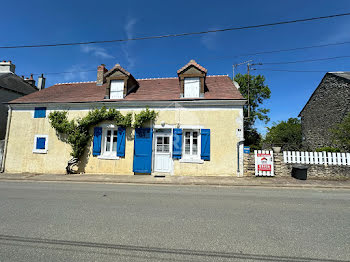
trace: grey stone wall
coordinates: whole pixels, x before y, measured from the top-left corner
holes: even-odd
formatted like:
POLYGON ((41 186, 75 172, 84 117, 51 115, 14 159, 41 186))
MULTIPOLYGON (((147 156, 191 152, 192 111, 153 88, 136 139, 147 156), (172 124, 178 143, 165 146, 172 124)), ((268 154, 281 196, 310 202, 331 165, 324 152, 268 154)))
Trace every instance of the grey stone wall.
POLYGON ((8 106, 1 103, 6 102, 7 102, 15 99, 19 97, 23 96, 23 95, 0 88, 0 140, 5 138, 6 128, 7 119, 8 111, 8 106))
POLYGON ((303 148, 308 151, 313 151, 317 148, 321 147, 330 146, 337 147, 332 143, 332 139, 330 129, 342 121, 345 116, 350 110, 350 81, 338 76, 336 76, 330 73, 327 73, 310 99, 308 103, 300 114, 301 118, 303 139, 303 148))
MULTIPOLYGON (((308 176, 308 179, 315 179, 336 180, 346 180, 350 179, 350 166, 316 165, 308 165, 309 167, 307 172, 308 176)), ((283 153, 274 153, 274 168, 276 177, 291 177, 292 168, 293 164, 288 164, 284 163, 283 158, 283 153)), ((255 176, 255 165, 254 152, 249 154, 244 154, 244 176, 255 176)))

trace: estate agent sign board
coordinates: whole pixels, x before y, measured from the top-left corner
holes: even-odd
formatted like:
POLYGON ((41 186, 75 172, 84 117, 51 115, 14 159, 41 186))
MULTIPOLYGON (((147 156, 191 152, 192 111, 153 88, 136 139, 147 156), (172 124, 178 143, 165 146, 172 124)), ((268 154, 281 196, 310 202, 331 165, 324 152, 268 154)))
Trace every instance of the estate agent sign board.
POLYGON ((257 150, 255 150, 255 176, 274 176, 273 155, 273 151, 257 150))

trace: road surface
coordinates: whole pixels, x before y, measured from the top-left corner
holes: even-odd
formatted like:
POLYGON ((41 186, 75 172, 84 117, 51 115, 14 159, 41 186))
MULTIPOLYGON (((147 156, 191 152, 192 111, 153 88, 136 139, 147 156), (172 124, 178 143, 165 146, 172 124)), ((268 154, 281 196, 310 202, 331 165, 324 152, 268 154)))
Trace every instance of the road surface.
POLYGON ((349 190, 301 189, 285 189, 250 187, 161 186, 82 183, 0 182, 0 261, 169 261, 333 261, 350 261, 349 231, 350 227, 349 190))

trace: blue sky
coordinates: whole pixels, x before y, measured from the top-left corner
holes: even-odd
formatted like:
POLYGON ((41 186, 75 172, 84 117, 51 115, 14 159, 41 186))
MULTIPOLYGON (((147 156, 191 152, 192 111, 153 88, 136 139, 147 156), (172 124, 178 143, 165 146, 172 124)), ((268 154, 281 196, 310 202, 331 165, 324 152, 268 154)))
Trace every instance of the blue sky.
MULTIPOLYGON (((153 35, 188 32, 257 24, 350 12, 350 0, 298 0, 202 1, 81 1, 6 1, 2 3, 1 11, 2 21, 6 23, 1 29, 0 46, 13 45, 120 39, 153 35)), ((241 31, 215 33, 199 36, 92 45, 48 48, 16 49, 0 49, 0 60, 12 60, 16 65, 16 74, 27 76, 31 73, 43 73, 92 70, 103 62, 109 69, 118 62, 137 78, 164 77, 176 77, 176 70, 188 62, 192 58, 208 69, 208 75, 227 74, 232 76, 232 65, 250 59, 256 63, 281 62, 346 55, 350 55, 350 44, 330 47, 252 56, 235 57, 236 55, 345 41, 350 41, 350 16, 326 20, 241 31)), ((265 102, 265 106, 270 109, 271 122, 296 117, 327 71, 350 71, 348 58, 343 59, 283 65, 275 65, 255 66, 264 70, 255 70, 252 74, 263 74, 272 92, 271 100, 265 102), (304 73, 271 71, 266 69, 301 70, 323 71, 304 73)), ((77 73, 54 75, 47 75, 47 86, 61 82, 96 81, 96 72, 77 73)), ((257 123, 258 130, 264 132, 265 123, 257 123)), ((239 67, 235 72, 246 73, 246 67, 239 67)))

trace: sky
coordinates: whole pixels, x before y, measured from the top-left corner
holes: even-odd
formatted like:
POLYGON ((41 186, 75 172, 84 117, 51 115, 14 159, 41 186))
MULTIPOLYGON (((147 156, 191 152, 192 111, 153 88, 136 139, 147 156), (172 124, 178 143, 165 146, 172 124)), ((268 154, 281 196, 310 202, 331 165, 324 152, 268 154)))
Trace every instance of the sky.
MULTIPOLYGON (((176 71, 192 59, 208 69, 208 75, 221 75, 226 74, 232 77, 232 65, 249 60, 264 65, 256 65, 252 75, 263 74, 267 84, 271 90, 271 98, 265 101, 263 107, 269 108, 271 121, 267 124, 257 121, 256 126, 260 132, 265 133, 267 127, 276 122, 297 116, 327 71, 350 71, 350 58, 301 63, 272 65, 263 63, 285 62, 350 55, 350 44, 260 55, 245 55, 253 53, 339 42, 350 41, 350 16, 332 19, 244 30, 213 33, 200 35, 149 40, 75 46, 13 49, 0 49, 0 60, 13 61, 18 75, 43 74, 46 76, 46 86, 64 82, 96 81, 97 66, 104 63, 108 69, 119 63, 136 78, 175 77, 176 71), (53 72, 90 71, 62 74, 48 74, 53 72), (320 71, 318 72, 287 72, 292 71, 320 71)), ((350 12, 350 0, 304 0, 196 1, 92 1, 88 0, 54 1, 6 1, 1 4, 2 27, 0 41, 0 46, 35 44, 44 44, 121 39, 155 35, 212 30, 225 28, 269 23, 350 12)), ((235 73, 246 73, 246 66, 238 66, 235 73)))

